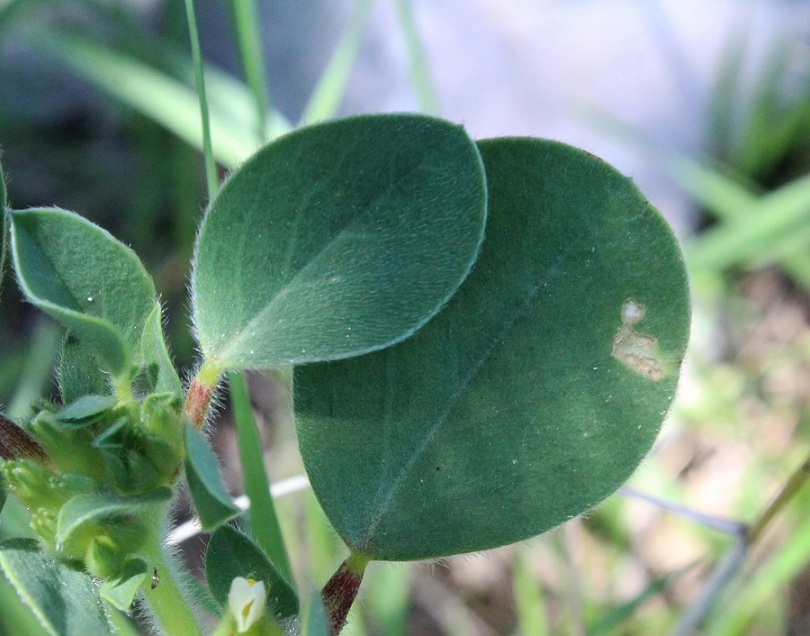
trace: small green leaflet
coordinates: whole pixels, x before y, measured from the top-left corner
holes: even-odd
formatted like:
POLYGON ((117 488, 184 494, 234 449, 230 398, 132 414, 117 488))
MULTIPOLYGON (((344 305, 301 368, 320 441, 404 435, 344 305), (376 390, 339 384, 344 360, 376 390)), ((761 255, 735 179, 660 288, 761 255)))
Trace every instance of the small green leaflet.
POLYGON ((134 253, 104 230, 74 213, 55 208, 38 208, 11 212, 11 233, 14 264, 22 291, 31 302, 73 331, 77 338, 94 349, 103 365, 117 378, 129 379, 140 362, 140 351, 134 351, 140 344, 140 335, 146 319, 153 307, 155 292, 151 279, 134 253))

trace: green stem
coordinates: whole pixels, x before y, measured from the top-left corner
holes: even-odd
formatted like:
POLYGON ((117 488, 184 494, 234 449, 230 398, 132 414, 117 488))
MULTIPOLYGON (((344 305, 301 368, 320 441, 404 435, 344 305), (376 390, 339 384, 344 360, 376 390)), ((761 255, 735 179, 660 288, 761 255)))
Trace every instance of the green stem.
POLYGON ((675 627, 669 636, 691 636, 702 624, 709 612, 739 571, 748 553, 748 544, 744 541, 738 539, 713 569, 703 587, 682 613, 675 627))
POLYGON ((195 71, 195 75, 199 100, 203 134, 203 148, 209 199, 212 201, 218 190, 218 181, 212 146, 209 117, 199 39, 196 23, 193 0, 185 0, 188 25, 195 71))
POLYGON ((746 540, 749 546, 757 540, 779 512, 784 509, 787 505, 810 478, 810 455, 808 455, 803 462, 793 473, 786 482, 777 496, 753 524, 751 524, 746 535, 746 540))
POLYGON ((176 571, 166 554, 161 544, 158 531, 159 523, 154 523, 154 531, 147 543, 141 551, 142 555, 151 568, 156 568, 159 579, 159 583, 154 587, 150 585, 144 586, 144 599, 164 633, 169 635, 182 634, 186 636, 203 636, 203 632, 198 623, 196 617, 187 604, 176 577, 176 571))

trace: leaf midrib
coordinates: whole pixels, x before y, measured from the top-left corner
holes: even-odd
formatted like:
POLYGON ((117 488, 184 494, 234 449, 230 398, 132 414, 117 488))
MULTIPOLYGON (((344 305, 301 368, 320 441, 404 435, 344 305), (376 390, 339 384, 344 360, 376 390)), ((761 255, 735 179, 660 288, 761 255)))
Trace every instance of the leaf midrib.
MULTIPOLYGON (((24 234, 36 253, 50 268, 50 275, 59 282, 65 296, 73 303, 73 307, 65 307, 64 308, 81 314, 85 314, 73 293, 62 277, 54 263, 45 251, 40 247, 39 242, 35 240, 34 236, 22 225, 18 223, 14 228, 14 232, 24 234)), ((31 293, 31 295, 38 299, 56 307, 63 307, 63 306, 50 299, 34 293, 28 282, 28 278, 20 271, 21 267, 18 271, 21 279, 25 282, 25 286, 31 293)), ((20 265, 19 259, 15 257, 15 261, 20 265)))
MULTIPOLYGON (((435 423, 428 429, 408 460, 393 479, 386 492, 385 480, 381 481, 376 498, 379 503, 369 509, 376 510, 370 516, 371 521, 361 543, 361 549, 366 548, 372 544, 376 531, 392 507, 396 495, 406 482, 410 471, 429 446, 445 423, 472 382, 486 363, 505 342, 507 336, 517 322, 534 307, 536 298, 541 288, 547 288, 556 277, 560 266, 566 259, 572 248, 570 244, 560 253, 544 275, 531 290, 525 301, 503 325, 492 340, 491 346, 487 348, 451 394, 445 409, 437 418, 435 423)), ((387 415, 383 420, 386 427, 390 420, 387 415)))
MULTIPOLYGON (((389 195, 394 188, 417 172, 425 167, 424 154, 415 166, 395 179, 378 195, 369 203, 348 219, 344 226, 301 268, 282 286, 268 303, 250 320, 241 328, 239 332, 222 351, 219 355, 211 355, 226 365, 231 354, 241 346, 245 337, 251 338, 256 336, 253 330, 255 325, 262 323, 267 315, 271 314, 280 301, 286 296, 307 273, 313 269, 323 256, 334 245, 344 238, 350 227, 360 218, 366 215, 368 211, 376 206, 389 195)), ((252 362, 256 364, 269 365, 294 362, 294 360, 287 360, 266 358, 261 360, 255 358, 252 362)))

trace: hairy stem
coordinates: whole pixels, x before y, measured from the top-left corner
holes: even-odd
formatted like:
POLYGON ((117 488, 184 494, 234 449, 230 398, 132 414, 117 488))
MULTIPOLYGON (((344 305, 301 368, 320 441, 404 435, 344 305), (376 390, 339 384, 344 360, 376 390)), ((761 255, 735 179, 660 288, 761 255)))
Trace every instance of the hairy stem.
POLYGON ((183 410, 183 414, 198 430, 204 425, 219 378, 221 369, 205 361, 189 385, 183 410))
POLYGON ((180 634, 191 636, 203 636, 203 632, 199 625, 182 592, 174 569, 164 550, 157 531, 150 538, 147 544, 142 551, 143 556, 151 568, 156 569, 159 580, 156 585, 144 585, 144 599, 155 618, 165 634, 171 635, 180 634))
POLYGON ((337 636, 345 624, 348 613, 357 595, 369 558, 362 554, 352 553, 342 564, 326 584, 321 592, 328 620, 331 636, 337 636))

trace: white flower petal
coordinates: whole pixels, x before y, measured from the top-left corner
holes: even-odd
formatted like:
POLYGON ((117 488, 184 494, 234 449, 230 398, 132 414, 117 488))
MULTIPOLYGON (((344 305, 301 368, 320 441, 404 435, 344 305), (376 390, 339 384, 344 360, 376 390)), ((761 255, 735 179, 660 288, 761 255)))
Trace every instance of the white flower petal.
POLYGON ((235 577, 232 582, 228 597, 228 605, 236 620, 238 633, 244 633, 263 615, 267 595, 264 582, 240 577, 235 577))

